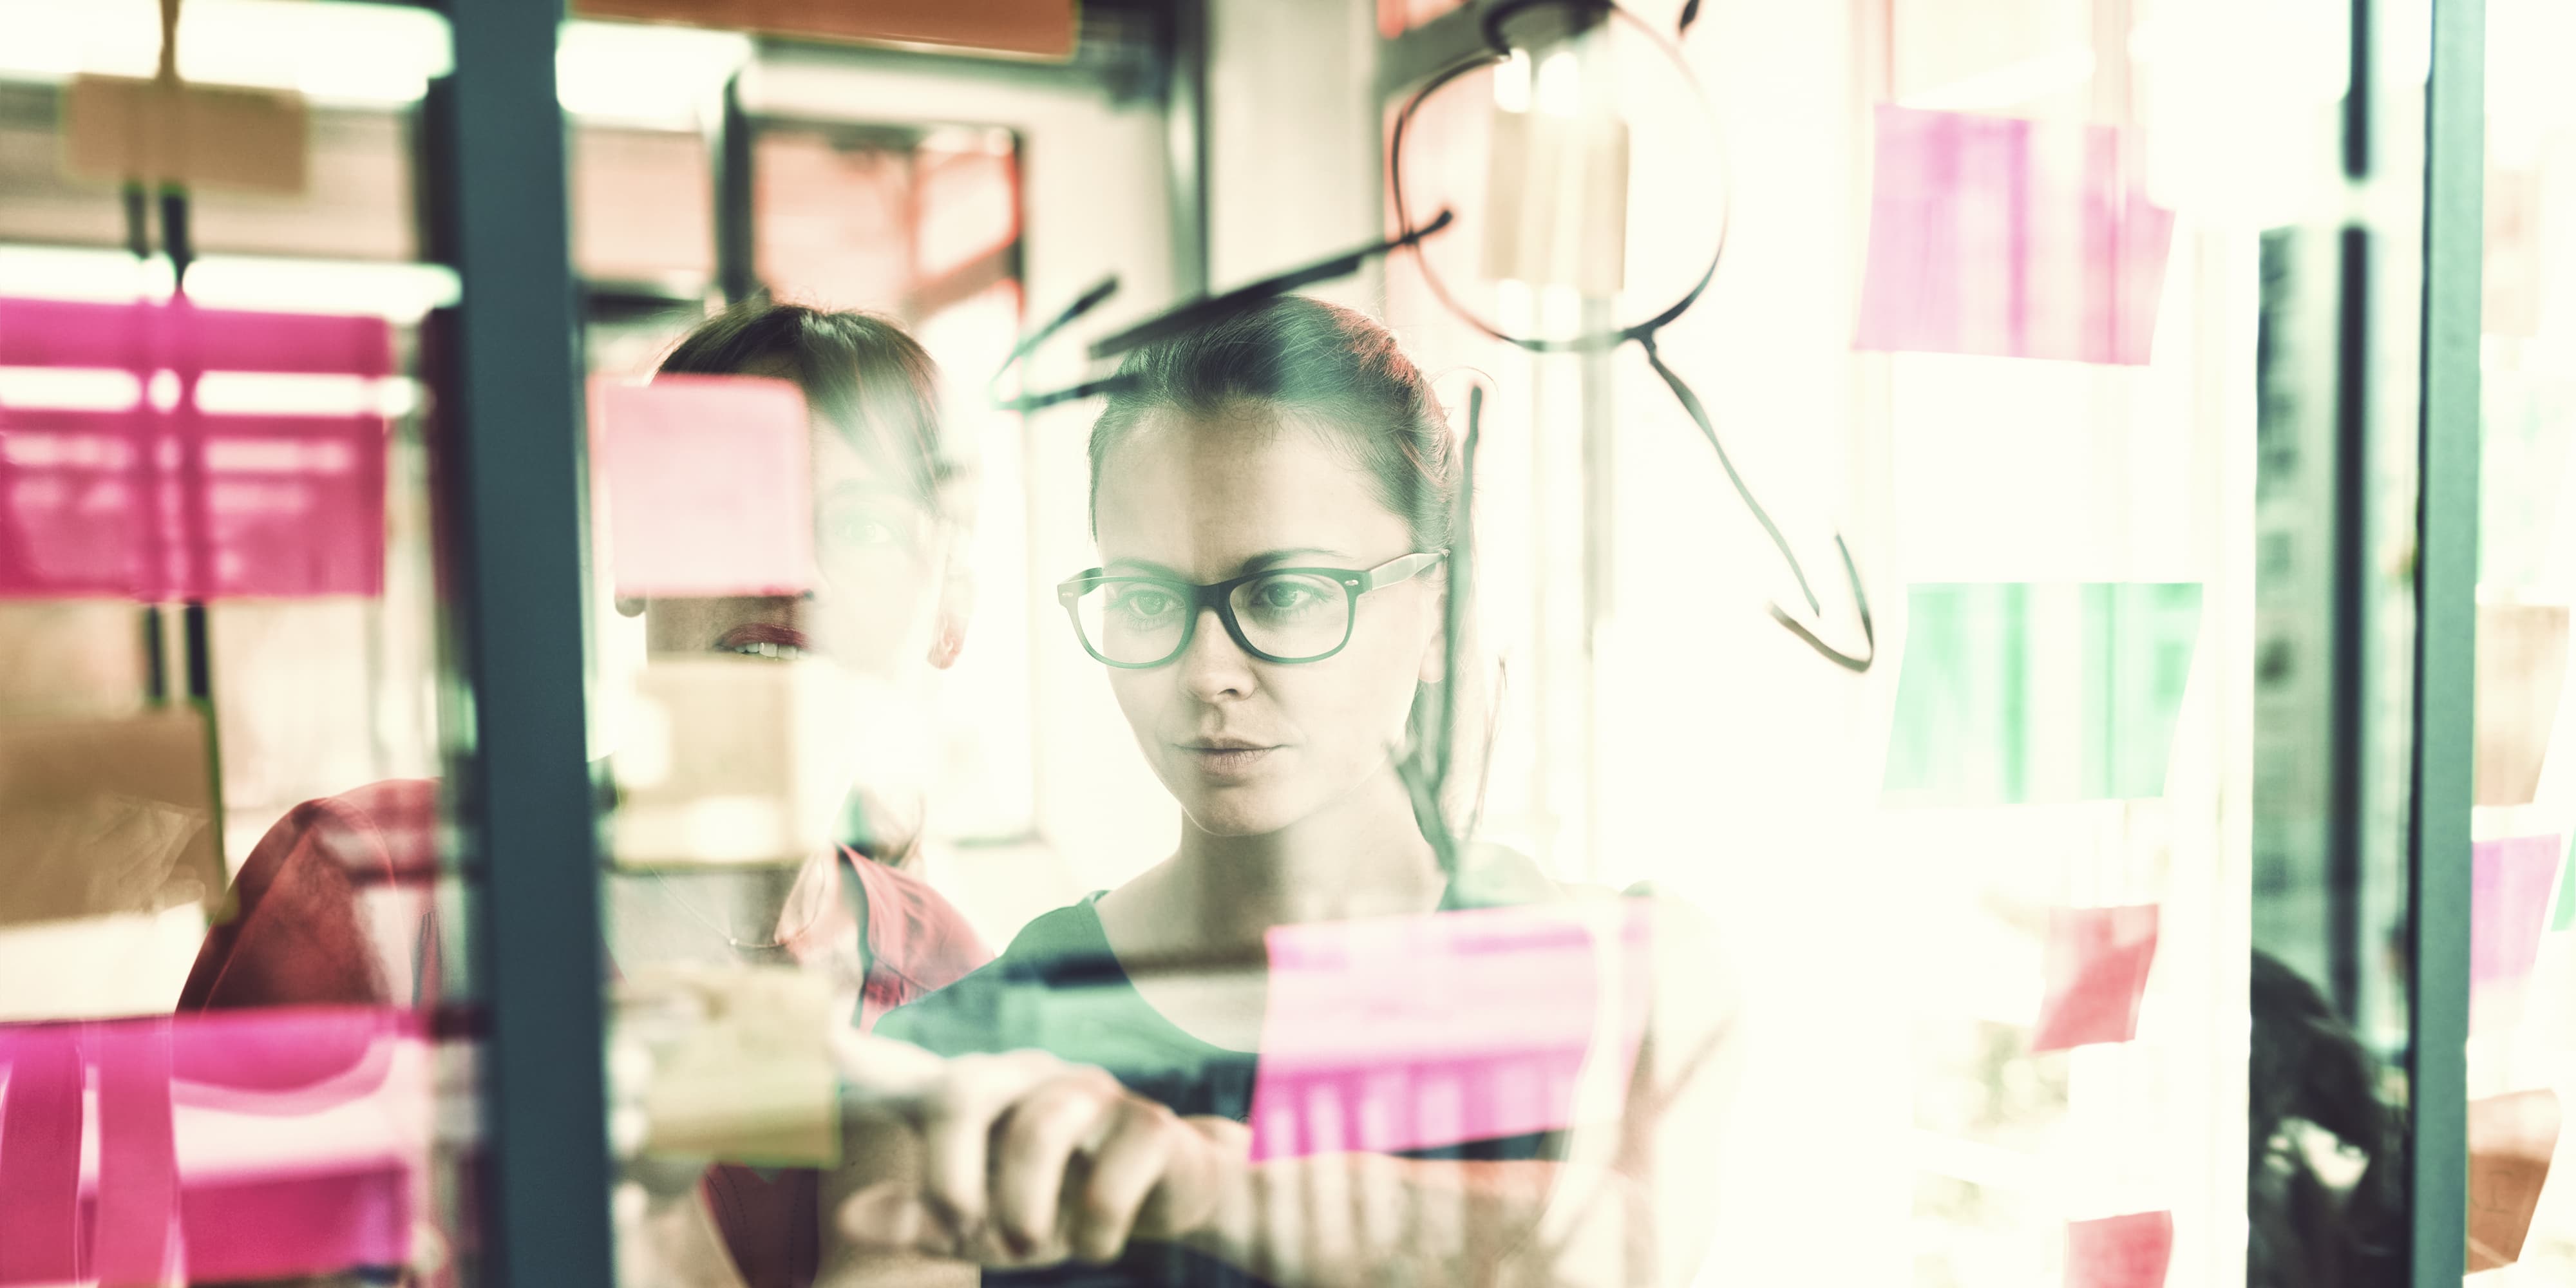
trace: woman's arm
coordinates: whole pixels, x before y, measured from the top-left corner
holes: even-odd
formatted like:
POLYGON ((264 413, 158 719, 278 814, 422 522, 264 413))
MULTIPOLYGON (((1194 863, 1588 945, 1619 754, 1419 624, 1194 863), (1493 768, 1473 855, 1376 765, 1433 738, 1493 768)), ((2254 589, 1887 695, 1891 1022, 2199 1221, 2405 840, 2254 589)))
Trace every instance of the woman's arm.
POLYGON ((1353 1153, 1251 1163, 1247 1128, 1226 1119, 1180 1119, 1101 1074, 1032 1052, 952 1061, 946 1086, 911 1123, 883 1121, 871 1142, 856 1143, 840 1189, 826 1198, 846 1246, 834 1260, 846 1284, 916 1281, 868 1274, 928 1274, 922 1263, 864 1251, 881 1248, 998 1267, 1115 1259, 1132 1239, 1181 1243, 1288 1288, 1368 1283, 1658 1284, 1687 1282, 1704 1254, 1714 1191, 1718 1136, 1734 1065, 1732 990, 1726 987, 1707 925, 1687 908, 1659 902, 1653 908, 1650 1018, 1625 1095, 1583 1114, 1565 1161, 1453 1162, 1353 1153))
POLYGON ((1545 1284, 1679 1284, 1697 1275, 1713 1220, 1722 1127, 1740 1056, 1734 995, 1708 922, 1686 906, 1658 899, 1652 906, 1652 1010, 1623 1102, 1576 1129, 1565 1161, 1469 1162, 1418 1160, 1354 1153, 1235 1165, 1229 1171, 1224 1196, 1208 1221, 1182 1241, 1287 1288, 1368 1283, 1545 1284))

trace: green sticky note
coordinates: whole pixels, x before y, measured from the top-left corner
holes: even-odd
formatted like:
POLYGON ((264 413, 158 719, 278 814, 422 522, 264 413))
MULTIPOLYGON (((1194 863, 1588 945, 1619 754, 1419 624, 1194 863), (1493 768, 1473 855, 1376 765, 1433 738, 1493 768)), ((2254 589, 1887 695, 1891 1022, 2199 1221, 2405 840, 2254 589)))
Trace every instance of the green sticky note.
POLYGON ((2202 587, 2197 583, 1986 583, 1911 585, 1909 627, 1882 790, 1891 805, 1992 805, 2160 797, 2199 628, 2202 587))

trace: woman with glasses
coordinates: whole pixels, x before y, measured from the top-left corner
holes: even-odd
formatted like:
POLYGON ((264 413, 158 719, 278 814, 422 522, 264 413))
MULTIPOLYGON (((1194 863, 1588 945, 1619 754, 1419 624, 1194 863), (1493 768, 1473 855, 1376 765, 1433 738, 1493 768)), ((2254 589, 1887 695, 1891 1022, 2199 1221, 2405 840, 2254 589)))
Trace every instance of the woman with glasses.
MULTIPOLYGON (((1653 956, 1642 1042, 1613 1120, 1380 1153, 1340 1151, 1254 1160, 1247 1120, 1262 1067, 1273 930, 1511 905, 1580 904, 1524 858, 1473 847, 1445 862, 1397 762, 1436 735, 1456 497, 1457 448, 1423 377, 1384 329, 1353 312, 1293 296, 1136 352, 1123 364, 1091 439, 1092 515, 1102 563, 1059 587, 1079 644, 1100 662, 1144 756, 1181 809, 1177 849, 1129 883, 1037 918, 992 965, 889 1016, 877 1031, 992 1070, 992 1092, 934 1103, 920 1133, 863 1135, 838 1224, 847 1241, 833 1281, 1010 1283, 1682 1282, 1695 1270, 1707 1226, 1714 1134, 1730 1043, 1708 938, 1647 899, 1653 956)), ((1470 1009, 1515 998, 1459 998, 1470 1009)))

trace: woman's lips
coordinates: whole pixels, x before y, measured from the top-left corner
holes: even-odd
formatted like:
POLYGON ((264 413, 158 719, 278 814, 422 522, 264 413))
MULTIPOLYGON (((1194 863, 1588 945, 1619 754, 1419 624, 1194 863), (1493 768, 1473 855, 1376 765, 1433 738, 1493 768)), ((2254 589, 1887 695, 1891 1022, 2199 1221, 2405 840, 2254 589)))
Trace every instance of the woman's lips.
POLYGON ((1238 779, 1248 776, 1263 764, 1279 748, 1275 746, 1184 744, 1179 748, 1204 776, 1221 779, 1238 779))
POLYGON ((718 651, 767 657, 792 657, 808 651, 808 641, 804 633, 794 628, 770 623, 747 623, 730 629, 715 643, 718 651))

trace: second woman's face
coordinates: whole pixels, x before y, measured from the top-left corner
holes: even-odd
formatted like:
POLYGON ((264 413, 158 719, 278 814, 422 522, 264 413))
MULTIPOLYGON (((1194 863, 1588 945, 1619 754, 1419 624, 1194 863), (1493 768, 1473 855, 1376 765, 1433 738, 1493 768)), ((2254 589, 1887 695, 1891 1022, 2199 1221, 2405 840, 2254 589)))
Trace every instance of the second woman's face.
POLYGON ((938 587, 940 527, 926 505, 855 448, 839 430, 818 420, 813 428, 811 457, 817 584, 809 595, 655 599, 646 606, 648 653, 665 654, 739 653, 770 657, 822 656, 857 674, 891 677, 922 645, 923 624, 938 587))
MULTIPOLYGON (((1418 683, 1438 676, 1438 580, 1424 577, 1363 595, 1346 648, 1321 662, 1269 663, 1245 653, 1211 612, 1202 614, 1185 652, 1162 668, 1110 671, 1114 692, 1150 765, 1200 829, 1223 835, 1256 835, 1297 823, 1388 771, 1418 683)), ((1368 476, 1345 461, 1323 435, 1334 432, 1256 412, 1239 418, 1150 417, 1110 448, 1100 466, 1097 531, 1107 572, 1168 576, 1204 585, 1268 567, 1370 568, 1414 551, 1407 524, 1378 501, 1368 476)))

